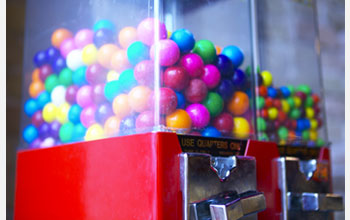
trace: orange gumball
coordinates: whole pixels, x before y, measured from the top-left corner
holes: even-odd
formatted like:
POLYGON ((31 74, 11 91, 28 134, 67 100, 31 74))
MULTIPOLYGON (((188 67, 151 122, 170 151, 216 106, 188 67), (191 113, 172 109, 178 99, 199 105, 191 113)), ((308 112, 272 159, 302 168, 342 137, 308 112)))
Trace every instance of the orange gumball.
POLYGON ((34 71, 32 73, 32 81, 38 81, 39 80, 40 82, 40 76, 39 75, 40 71, 39 68, 38 68, 34 69, 34 71))
POLYGON ((110 64, 111 68, 117 71, 117 72, 121 72, 131 67, 131 63, 130 65, 127 55, 127 52, 124 50, 117 50, 116 53, 115 51, 111 57, 110 64))
POLYGON ((119 32, 119 36, 118 37, 120 45, 125 49, 127 49, 131 43, 137 41, 137 32, 136 28, 132 27, 125 27, 119 32))
POLYGON ((51 37, 51 42, 54 47, 59 48, 61 43, 65 40, 73 37, 72 33, 68 30, 63 28, 59 28, 61 29, 56 29, 53 33, 51 37))
POLYGON ((106 121, 104 125, 104 128, 105 136, 109 137, 118 135, 119 131, 120 124, 120 120, 119 118, 115 116, 110 116, 106 121))
POLYGON ((235 92, 228 104, 228 109, 234 116, 238 116, 242 115, 248 110, 249 106, 249 98, 247 94, 243 92, 239 91, 238 91, 236 92, 235 92))
POLYGON ((118 118, 122 119, 132 113, 132 110, 130 106, 129 107, 128 96, 129 95, 123 94, 119 95, 113 100, 113 111, 118 118))
POLYGON ((43 90, 44 92, 45 87, 43 83, 39 80, 36 80, 32 82, 29 87, 29 93, 32 98, 36 98, 43 90))
POLYGON ((102 46, 101 46, 98 51, 97 55, 97 59, 98 63, 102 65, 103 67, 107 68, 111 68, 110 64, 111 62, 111 58, 113 54, 114 53, 119 49, 116 45, 112 44, 106 44, 102 46))
POLYGON ((177 109, 172 113, 171 114, 166 116, 166 126, 170 128, 183 129, 190 129, 191 127, 191 119, 189 115, 185 110, 181 109, 177 109))
POLYGON ((222 50, 223 49, 219 46, 215 46, 217 54, 220 54, 222 50))
POLYGON ((151 89, 145 86, 136 86, 129 92, 128 97, 129 104, 132 109, 133 110, 137 112, 142 112, 146 110, 147 110, 149 97, 151 93, 151 89))

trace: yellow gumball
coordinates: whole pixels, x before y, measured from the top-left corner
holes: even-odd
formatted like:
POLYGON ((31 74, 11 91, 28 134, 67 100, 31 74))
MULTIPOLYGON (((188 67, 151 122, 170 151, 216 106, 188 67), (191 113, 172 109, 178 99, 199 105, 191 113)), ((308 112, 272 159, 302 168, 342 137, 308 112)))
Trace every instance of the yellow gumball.
POLYGON ((318 128, 318 121, 315 119, 311 119, 310 122, 311 126, 310 126, 312 130, 314 130, 318 128))
POLYGON ((282 110, 283 112, 288 113, 290 110, 290 105, 289 104, 286 100, 282 100, 281 102, 282 110))
POLYGON ((301 106, 302 102, 302 101, 299 97, 295 96, 294 95, 293 99, 295 107, 295 108, 299 108, 301 106))
POLYGON ((315 130, 310 130, 309 132, 310 140, 315 141, 317 140, 318 136, 318 132, 315 130))
POLYGON ((268 116, 270 120, 275 120, 278 116, 278 112, 277 108, 273 107, 271 108, 269 108, 268 111, 268 116))
POLYGON ((82 51, 82 60, 84 64, 89 65, 90 65, 96 62, 97 58, 97 51, 98 51, 94 44, 89 44, 85 46, 82 51))
POLYGON ((45 105, 43 109, 42 114, 44 121, 45 121, 49 123, 53 122, 56 118, 57 111, 57 107, 54 104, 50 102, 45 105))
POLYGON ((97 140, 98 139, 104 138, 104 130, 102 126, 96 123, 92 125, 87 129, 86 134, 84 138, 85 141, 97 140))
POLYGON ((66 102, 64 103, 58 107, 56 118, 61 124, 63 124, 67 122, 68 122, 68 113, 70 109, 70 105, 66 102))
POLYGON ((107 82, 108 82, 112 81, 117 80, 119 79, 120 73, 117 72, 113 70, 110 70, 107 74, 107 82))
POLYGON ((234 117, 233 120, 234 123, 233 134, 235 137, 243 139, 248 137, 250 132, 250 127, 248 122, 245 118, 241 117, 234 117))
POLYGON ((262 70, 261 75, 263 79, 263 84, 267 87, 271 86, 273 81, 273 79, 272 74, 268 71, 263 71, 262 70))
POLYGON ((309 107, 308 106, 305 110, 306 117, 309 119, 313 119, 314 117, 314 112, 313 108, 309 107))

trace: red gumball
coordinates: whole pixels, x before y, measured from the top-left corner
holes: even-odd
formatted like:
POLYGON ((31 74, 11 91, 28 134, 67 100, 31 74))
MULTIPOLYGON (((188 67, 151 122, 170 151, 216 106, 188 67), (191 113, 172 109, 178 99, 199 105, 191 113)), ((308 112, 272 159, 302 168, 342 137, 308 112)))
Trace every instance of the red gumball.
POLYGON ((267 97, 265 100, 265 107, 268 108, 272 107, 273 105, 273 99, 271 97, 267 97))
POLYGON ((320 99, 320 97, 316 94, 312 94, 312 98, 315 106, 317 103, 319 103, 320 99))
POLYGON ((170 67, 166 69, 163 75, 164 85, 177 91, 180 91, 184 89, 188 84, 190 78, 186 70, 182 67, 178 66, 173 66, 175 67, 170 67))
POLYGON ((281 111, 279 111, 278 114, 278 121, 282 123, 286 120, 287 116, 285 112, 281 111))
POLYGON ((258 91, 260 96, 266 97, 267 95, 267 87, 262 85, 261 87, 260 85, 258 91))
POLYGON ((189 84, 187 88, 185 90, 185 97, 188 102, 193 103, 198 103, 202 101, 207 95, 208 90, 206 85, 202 80, 198 79, 192 79, 189 84))
POLYGON ((299 91, 295 93, 295 96, 299 97, 303 102, 307 97, 306 94, 300 91, 299 91))
POLYGON ((260 113, 261 117, 263 117, 265 119, 269 118, 268 117, 268 112, 266 108, 262 109, 260 113))
MULTIPOLYGON (((173 90, 169 88, 164 87, 159 89, 159 103, 160 113, 163 114, 167 115, 175 111, 177 104, 177 98, 176 94, 173 90)), ((151 100, 150 101, 151 109, 155 109, 156 103, 155 99, 156 99, 154 91, 150 97, 151 100)))
POLYGON ((278 99, 274 99, 273 102, 273 106, 277 108, 277 109, 281 109, 282 105, 281 107, 281 101, 278 99))
POLYGON ((231 114, 225 112, 223 113, 214 118, 213 122, 213 126, 217 129, 222 133, 227 135, 232 133, 233 127, 233 118, 231 115, 231 114))

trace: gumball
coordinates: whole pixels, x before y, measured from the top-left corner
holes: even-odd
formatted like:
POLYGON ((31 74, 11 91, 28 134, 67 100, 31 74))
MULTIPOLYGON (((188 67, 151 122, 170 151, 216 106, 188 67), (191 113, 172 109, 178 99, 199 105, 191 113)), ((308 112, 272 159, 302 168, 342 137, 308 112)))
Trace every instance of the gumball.
POLYGON ((84 138, 85 134, 87 130, 81 123, 77 123, 79 124, 75 124, 72 136, 72 142, 82 141, 84 138))
POLYGON ((315 105, 319 103, 320 99, 320 97, 316 94, 312 94, 311 96, 315 105))
POLYGON ((92 98, 94 102, 94 103, 99 104, 105 101, 106 101, 105 95, 104 92, 104 84, 97 84, 93 86, 92 91, 92 98))
POLYGON ((285 122, 285 121, 287 118, 286 112, 285 114, 283 111, 278 111, 278 115, 277 119, 280 120, 278 121, 282 123, 285 122))
POLYGON ((284 86, 280 88, 280 89, 282 93, 284 98, 286 98, 290 96, 291 94, 291 93, 288 87, 284 86))
POLYGON ((233 118, 231 115, 231 114, 224 112, 225 113, 221 113, 221 114, 214 118, 213 123, 214 127, 220 131, 222 133, 226 135, 230 134, 232 132, 233 126, 233 118))
POLYGON ((239 116, 245 113, 249 108, 249 99, 246 93, 240 91, 236 91, 228 103, 227 107, 230 113, 231 113, 236 116, 239 116))
POLYGON ((75 34, 74 39, 75 44, 77 48, 82 49, 86 46, 93 43, 93 39, 94 33, 92 30, 88 29, 81 29, 75 34))
POLYGON ((57 121, 58 121, 62 124, 63 124, 68 121, 68 113, 70 109, 70 105, 66 102, 67 103, 64 103, 58 107, 56 117, 57 121))
POLYGON ((191 103, 198 103, 202 101, 207 95, 208 90, 205 84, 202 80, 198 79, 192 79, 189 83, 188 87, 185 90, 184 94, 186 98, 187 101, 191 103))
POLYGON ((45 91, 41 92, 38 96, 36 100, 37 100, 38 109, 42 109, 47 103, 51 101, 51 97, 49 92, 45 91))
POLYGON ((244 55, 240 48, 239 48, 236 46, 230 45, 232 46, 228 46, 223 49, 222 54, 227 56, 231 61, 234 67, 234 68, 238 68, 243 62, 244 58, 244 55))
POLYGON ((231 80, 226 79, 222 79, 218 87, 216 88, 216 92, 226 101, 227 101, 231 98, 234 91, 234 86, 231 80))
POLYGON ((90 65, 87 69, 85 74, 86 80, 88 83, 93 85, 95 84, 104 83, 106 80, 107 70, 99 64, 97 63, 90 65))
POLYGON ((178 91, 180 91, 184 89, 188 84, 190 79, 188 74, 184 68, 180 66, 174 66, 172 67, 168 67, 164 72, 163 77, 163 81, 165 86, 175 90, 178 91))
POLYGON ((36 98, 39 94, 40 93, 45 89, 44 84, 39 80, 37 81, 35 81, 30 84, 29 89, 29 94, 32 98, 36 98))
POLYGON ((160 114, 164 114, 167 115, 171 113, 176 109, 177 103, 177 98, 176 94, 173 90, 169 88, 164 87, 159 89, 159 100, 156 100, 155 93, 152 93, 150 96, 149 104, 152 111, 159 103, 159 108, 160 114))
POLYGON ((264 109, 261 109, 260 116, 264 118, 265 119, 269 118, 268 117, 268 112, 266 108, 262 108, 264 109))
POLYGON ((140 112, 142 112, 146 110, 148 106, 148 104, 149 96, 151 95, 151 91, 148 87, 144 86, 136 86, 129 92, 128 97, 129 104, 133 111, 140 112))
POLYGON ((39 67, 47 63, 48 61, 45 51, 38 51, 34 56, 33 61, 36 66, 39 67))
POLYGON ((72 139, 74 128, 74 124, 70 122, 66 122, 68 123, 63 124, 60 129, 59 134, 60 141, 63 143, 67 143, 71 141, 72 139))
POLYGON ((193 35, 189 30, 185 29, 179 29, 172 33, 170 39, 174 41, 178 46, 182 54, 183 53, 187 53, 191 51, 195 44, 195 40, 193 35))
POLYGON ((50 136, 56 139, 60 138, 59 137, 59 131, 61 127, 61 123, 55 120, 56 121, 54 121, 49 124, 50 128, 50 136))
POLYGON ((114 81, 114 80, 118 80, 120 75, 119 73, 113 70, 110 70, 107 74, 107 82, 114 81))
POLYGON ((54 72, 59 73, 62 69, 66 67, 66 61, 63 57, 59 56, 59 57, 55 59, 55 60, 51 62, 51 66, 52 66, 54 72))
POLYGON ((271 86, 272 86, 273 79, 272 74, 268 71, 265 71, 261 72, 261 75, 263 79, 263 82, 264 86, 268 87, 271 86))
POLYGON ((141 42, 140 41, 136 41, 130 45, 127 50, 127 54, 129 62, 133 65, 135 65, 143 60, 145 60, 149 59, 149 47, 141 42))
POLYGON ((113 101, 113 105, 112 103, 114 113, 118 118, 122 119, 131 114, 132 112, 132 110, 130 106, 129 105, 129 100, 128 95, 124 94, 119 94, 113 101))
POLYGON ((183 129, 190 129, 191 127, 191 119, 189 115, 185 110, 181 109, 177 109, 170 114, 166 116, 166 126, 170 128, 183 129))
POLYGON ((107 82, 104 88, 104 92, 106 99, 112 102, 115 97, 122 92, 122 87, 120 82, 116 80, 108 82, 107 82))
POLYGON ((308 107, 305 109, 306 115, 306 117, 309 119, 313 119, 315 115, 314 112, 314 110, 312 108, 308 107))
POLYGON ((155 36, 155 32, 154 28, 158 25, 159 31, 159 38, 156 40, 166 39, 167 37, 167 31, 165 25, 158 20, 153 18, 146 18, 138 25, 137 30, 137 36, 140 41, 145 44, 149 46, 150 46, 153 44, 156 37, 155 36))
POLYGON ((259 86, 258 88, 258 92, 259 96, 266 97, 267 95, 267 87, 262 85, 263 86, 259 86))
POLYGON ((56 74, 52 74, 46 78, 45 83, 45 87, 46 91, 51 92, 52 92, 53 89, 59 84, 59 80, 56 74))
POLYGON ((98 51, 94 44, 89 44, 84 47, 83 46, 82 53, 82 62, 86 65, 90 65, 96 62, 97 60, 97 55, 98 51))
POLYGON ((277 96, 277 90, 276 89, 272 87, 268 87, 267 90, 268 96, 272 98, 276 98, 277 96))
POLYGON ((278 130, 277 132, 280 139, 282 140, 286 140, 288 137, 288 129, 286 127, 282 126, 278 129, 278 130))
POLYGON ((134 76, 134 72, 133 69, 126 69, 128 70, 124 70, 120 75, 119 78, 118 82, 119 80, 122 90, 126 92, 137 85, 137 82, 134 76))
POLYGON ((250 129, 249 123, 245 118, 241 117, 234 117, 233 120, 234 122, 233 135, 238 138, 244 139, 249 137, 250 129))
POLYGON ((226 55, 222 54, 221 54, 217 56, 216 62, 215 64, 222 75, 223 77, 227 78, 231 78, 233 76, 234 72, 234 67, 231 61, 226 55))
POLYGON ((202 102, 203 105, 207 108, 209 112, 211 117, 214 117, 218 115, 222 112, 224 106, 224 102, 220 95, 217 93, 213 92, 209 92, 207 96, 202 102))
POLYGON ((115 116, 111 116, 106 120, 104 124, 104 128, 105 136, 109 137, 116 136, 119 134, 120 126, 120 120, 119 118, 115 116))
POLYGON ((60 48, 62 42, 65 40, 73 37, 72 33, 68 30, 63 28, 59 28, 61 29, 56 29, 53 33, 51 37, 51 42, 54 47, 59 48, 60 48))
POLYGON ((68 113, 68 120, 75 124, 80 123, 80 116, 82 109, 78 104, 75 104, 71 106, 68 113))
POLYGON ((44 124, 44 120, 42 115, 42 111, 40 110, 39 110, 35 112, 32 117, 31 121, 34 126, 38 128, 43 122, 44 124))
POLYGON ((257 108, 259 109, 263 109, 265 106, 265 99, 263 97, 259 96, 255 99, 257 99, 257 108))
POLYGON ((39 148, 42 141, 40 138, 36 138, 29 146, 29 149, 32 149, 39 148))
POLYGON ((207 64, 209 65, 205 65, 204 69, 204 73, 205 74, 201 75, 201 78, 208 88, 211 89, 215 88, 219 83, 221 78, 221 75, 219 71, 216 66, 215 66, 211 64, 207 64))
POLYGON ((136 117, 133 115, 132 115, 125 117, 120 123, 120 133, 123 134, 130 134, 134 133, 136 117))
POLYGON ((37 127, 36 129, 33 125, 29 125, 24 129, 23 134, 23 139, 29 144, 33 142, 38 136, 38 132, 37 127))
POLYGON ((307 107, 313 107, 314 103, 314 101, 312 97, 313 96, 307 96, 306 100, 305 98, 304 106, 307 107))
POLYGON ((54 47, 52 46, 51 46, 45 51, 47 60, 50 64, 52 62, 60 56, 60 51, 54 47))
POLYGON ((136 65, 134 69, 134 76, 137 81, 140 85, 150 86, 153 85, 154 81, 154 72, 155 74, 154 67, 154 61, 148 60, 143 60, 136 65))
POLYGON ((268 109, 268 116, 269 120, 275 120, 278 116, 278 112, 277 108, 273 107, 269 108, 268 109))
POLYGON ((298 91, 296 92, 294 97, 296 97, 300 98, 302 102, 305 100, 306 100, 307 96, 304 92, 298 91))
POLYGON ((299 109, 292 109, 289 114, 289 117, 293 119, 298 119, 301 115, 301 113, 299 109))
POLYGON ((113 111, 109 103, 107 102, 100 104, 97 108, 95 114, 95 118, 98 123, 104 124, 107 119, 111 116, 113 115, 113 111))
POLYGON ((56 115, 57 109, 56 105, 52 104, 54 103, 48 102, 50 103, 47 103, 44 107, 42 112, 43 118, 46 122, 50 123, 56 119, 56 115))
POLYGON ((74 40, 73 38, 69 38, 65 40, 61 43, 59 50, 60 48, 60 51, 61 55, 65 58, 67 58, 68 54, 72 51, 76 49, 75 42, 74 44, 74 40))
POLYGON ((49 123, 43 122, 45 123, 41 124, 39 128, 38 127, 39 136, 44 139, 45 138, 49 136, 50 136, 50 127, 49 123))
POLYGON ((281 100, 281 104, 282 110, 283 112, 288 113, 290 111, 290 107, 288 102, 285 100, 281 100))
POLYGON ((65 102, 66 101, 65 99, 66 93, 66 89, 65 87, 60 85, 61 86, 56 86, 52 91, 51 95, 51 99, 52 103, 58 107, 59 106, 65 102))
POLYGON ((87 67, 83 66, 77 69, 77 70, 73 72, 72 77, 72 79, 73 83, 77 85, 78 86, 82 86, 87 84, 86 77, 86 75, 87 67))
POLYGON ((69 86, 66 90, 66 94, 65 99, 68 103, 73 104, 77 103, 76 102, 76 95, 79 89, 80 88, 76 85, 73 85, 69 86))
POLYGON ((177 97, 177 104, 176 108, 181 109, 185 108, 185 104, 186 102, 185 98, 183 94, 179 92, 175 92, 177 97))
POLYGON ((296 89, 297 92, 302 92, 306 95, 310 95, 311 93, 311 89, 308 85, 302 84, 303 85, 299 85, 296 89))
POLYGON ((233 85, 236 86, 240 87, 244 86, 246 77, 245 78, 245 73, 241 70, 237 68, 234 73, 232 79, 233 85))
POLYGON ((78 105, 84 108, 88 106, 93 104, 92 93, 93 91, 91 86, 85 85, 87 86, 82 86, 78 91, 76 96, 76 100, 78 105))
POLYGON ((162 66, 170 66, 175 64, 178 60, 180 56, 180 51, 176 43, 173 41, 169 39, 165 39, 157 42, 153 45, 152 46, 150 50, 150 56, 152 60, 154 60, 156 55, 156 51, 154 50, 159 50, 159 55, 158 60, 159 58, 159 64, 162 66))
POLYGON ((95 119, 96 106, 94 105, 89 105, 91 106, 84 107, 80 115, 80 120, 83 125, 87 128, 96 122, 95 119))
POLYGON ((113 43, 115 42, 115 37, 114 32, 108 29, 102 28, 98 30, 94 33, 93 40, 93 42, 97 48, 99 48, 103 45, 113 43))
POLYGON ((44 148, 53 147, 55 145, 56 141, 55 139, 51 137, 49 137, 45 138, 42 142, 41 141, 40 148, 44 148))
POLYGON ((288 97, 286 100, 290 108, 291 109, 295 107, 294 99, 292 97, 288 97))
POLYGON ((315 119, 311 119, 310 122, 310 127, 312 130, 316 130, 318 127, 318 121, 315 119))
POLYGON ((41 80, 39 75, 40 73, 40 69, 39 68, 35 68, 33 72, 32 73, 32 81, 34 81, 41 80))
POLYGON ((27 116, 32 117, 35 112, 39 109, 37 101, 34 99, 29 99, 25 102, 24 107, 24 112, 25 112, 27 116))
POLYGON ((102 46, 101 46, 98 51, 97 55, 97 59, 98 63, 104 67, 105 68, 111 68, 111 58, 114 53, 119 49, 116 45, 112 44, 106 44, 102 46))
POLYGON ((131 64, 130 64, 128 59, 126 50, 116 50, 112 55, 110 61, 110 67, 115 70, 119 72, 123 71, 131 67, 131 64))
POLYGON ((53 71, 50 65, 48 64, 42 64, 44 65, 40 66, 39 71, 39 77, 42 82, 44 82, 49 75, 53 73, 53 71))
POLYGON ((199 55, 192 53, 188 53, 190 54, 186 54, 180 58, 180 65, 185 69, 190 76, 192 78, 201 77, 204 72, 204 64, 201 57, 199 55))
POLYGON ((299 108, 300 107, 302 103, 302 99, 300 97, 296 96, 294 96, 293 99, 295 108, 299 108))
POLYGON ((313 130, 310 130, 309 132, 309 136, 310 140, 315 141, 317 141, 318 135, 317 131, 313 130))
POLYGON ((256 122, 257 126, 257 130, 260 132, 266 131, 267 127, 266 120, 265 122, 264 118, 260 117, 257 117, 256 122))
POLYGON ((192 104, 187 107, 186 110, 190 117, 192 122, 192 126, 197 129, 201 129, 205 127, 209 124, 210 118, 210 114, 208 110, 204 105, 196 103, 197 104, 192 104))
POLYGON ((137 117, 135 122, 136 132, 144 132, 153 128, 155 122, 154 121, 154 112, 152 111, 143 111, 145 112, 141 112, 137 117))
POLYGON ((201 40, 196 42, 192 52, 198 54, 202 59, 205 64, 207 64, 214 63, 216 59, 216 49, 214 45, 211 41, 207 40, 201 40))
POLYGON ((59 84, 60 84, 67 87, 72 84, 72 77, 73 73, 71 69, 67 68, 64 68, 59 74, 58 78, 59 84))
POLYGON ((116 30, 116 27, 112 21, 106 19, 102 19, 100 20, 99 20, 95 23, 93 27, 93 31, 95 32, 101 29, 108 29, 112 31, 113 32, 117 31, 116 30))
POLYGON ((208 127, 204 129, 201 133, 202 136, 207 137, 217 137, 217 138, 222 136, 220 132, 221 131, 218 131, 215 127, 211 126, 208 126, 208 127))
POLYGON ((123 28, 119 33, 118 37, 119 43, 124 49, 127 49, 130 44, 136 41, 137 41, 137 32, 136 28, 128 26, 128 27, 123 28))

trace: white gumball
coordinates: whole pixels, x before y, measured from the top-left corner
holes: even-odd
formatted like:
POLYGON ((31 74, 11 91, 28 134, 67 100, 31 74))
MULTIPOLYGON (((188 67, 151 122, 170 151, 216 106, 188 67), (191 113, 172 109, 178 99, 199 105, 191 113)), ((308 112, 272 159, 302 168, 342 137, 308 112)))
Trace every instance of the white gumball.
POLYGON ((57 86, 52 90, 51 95, 51 100, 54 105, 58 107, 62 104, 65 103, 66 99, 65 97, 66 95, 66 88, 64 86, 60 85, 61 86, 57 86))
POLYGON ((67 66, 73 71, 77 70, 80 67, 84 65, 82 58, 82 51, 79 49, 75 49, 77 50, 73 50, 67 55, 66 62, 67 66))
POLYGON ((45 138, 43 142, 40 144, 40 148, 46 148, 51 147, 55 145, 55 139, 51 137, 46 137, 48 138, 45 138))

